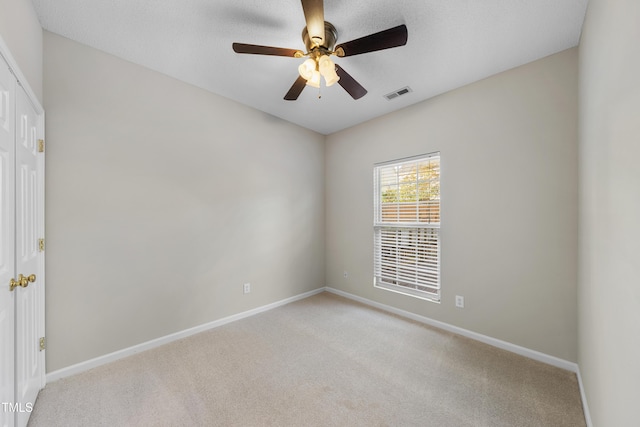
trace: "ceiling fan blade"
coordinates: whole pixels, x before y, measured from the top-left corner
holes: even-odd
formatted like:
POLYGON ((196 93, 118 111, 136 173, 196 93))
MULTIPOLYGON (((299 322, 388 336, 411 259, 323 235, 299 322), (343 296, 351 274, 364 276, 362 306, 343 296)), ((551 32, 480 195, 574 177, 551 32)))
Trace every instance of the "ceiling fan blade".
POLYGON ((325 28, 323 0, 301 0, 307 26, 307 31, 311 40, 317 45, 322 46, 325 40, 325 28))
POLYGON ((405 24, 376 33, 341 44, 335 47, 336 54, 340 57, 351 56, 386 49, 402 46, 406 44, 408 39, 408 32, 405 24))
POLYGON ((246 54, 271 55, 275 56, 296 57, 302 57, 304 54, 300 51, 295 49, 291 49, 267 46, 239 43, 232 43, 233 50, 237 53, 246 54), (300 56, 296 56, 297 53, 300 56))
POLYGON ((340 78, 338 82, 355 100, 359 99, 367 94, 367 90, 362 86, 350 75, 346 71, 336 64, 336 72, 340 78))
POLYGON ((307 80, 300 76, 299 76, 287 93, 284 98, 285 100, 292 101, 297 100, 302 91, 305 88, 307 80))

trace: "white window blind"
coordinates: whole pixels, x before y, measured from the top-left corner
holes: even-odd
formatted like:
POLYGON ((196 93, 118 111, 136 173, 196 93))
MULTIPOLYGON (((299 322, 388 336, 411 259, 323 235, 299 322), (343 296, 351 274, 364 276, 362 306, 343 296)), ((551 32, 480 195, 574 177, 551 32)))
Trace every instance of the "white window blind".
POLYGON ((374 169, 374 286, 434 301, 440 301, 440 157, 439 153, 425 155, 376 165, 374 169))

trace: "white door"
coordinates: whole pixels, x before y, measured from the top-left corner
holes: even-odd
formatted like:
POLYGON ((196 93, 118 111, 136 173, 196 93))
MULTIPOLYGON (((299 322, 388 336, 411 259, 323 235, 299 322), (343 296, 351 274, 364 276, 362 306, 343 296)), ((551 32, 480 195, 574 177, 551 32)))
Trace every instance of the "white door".
POLYGON ((40 350, 40 337, 44 337, 44 255, 40 252, 38 243, 44 232, 44 154, 38 151, 38 140, 43 137, 43 113, 31 103, 24 89, 4 61, 0 59, 0 427, 25 427, 38 392, 45 384, 45 365, 44 352, 40 350), (22 275, 28 277, 32 275, 31 281, 22 282, 20 286, 9 286, 22 275))
POLYGON ((2 405, 0 409, 0 426, 9 427, 14 425, 14 413, 6 406, 14 402, 14 323, 15 291, 10 291, 9 284, 11 279, 15 278, 15 210, 14 191, 15 185, 14 152, 15 147, 14 138, 14 100, 16 81, 4 62, 0 58, 0 401, 2 405))
POLYGON ((17 427, 26 426, 32 406, 43 383, 44 371, 44 356, 40 348, 40 337, 44 336, 43 329, 43 315, 44 289, 38 242, 40 237, 39 224, 40 215, 39 196, 38 192, 41 184, 41 176, 38 158, 39 118, 22 87, 17 87, 16 94, 16 205, 15 211, 16 219, 16 272, 30 278, 29 285, 16 290, 15 326, 16 334, 15 338, 16 352, 15 368, 16 372, 16 401, 19 405, 16 423, 17 427))

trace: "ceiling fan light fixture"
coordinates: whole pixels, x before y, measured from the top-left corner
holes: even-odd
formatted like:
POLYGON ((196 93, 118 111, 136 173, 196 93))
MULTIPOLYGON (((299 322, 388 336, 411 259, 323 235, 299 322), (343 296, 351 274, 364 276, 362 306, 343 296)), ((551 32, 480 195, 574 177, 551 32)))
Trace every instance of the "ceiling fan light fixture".
POLYGON ((319 71, 315 70, 313 70, 312 75, 310 79, 308 79, 306 84, 310 86, 315 88, 319 88, 320 86, 320 80, 321 76, 319 71))
POLYGON ((321 68, 323 68, 330 67, 333 63, 329 57, 330 56, 325 55, 321 55, 318 60, 319 66, 321 68))
POLYGON ((310 58, 309 58, 300 65, 298 69, 300 76, 307 80, 307 81, 311 79, 313 75, 313 73, 316 69, 316 64, 314 60, 310 58))
POLYGON ((337 82, 341 78, 337 74, 335 65, 331 59, 326 55, 322 55, 319 60, 319 70, 322 76, 324 77, 327 87, 331 86, 337 82))
POLYGON ((342 68, 332 62, 328 55, 335 55, 339 57, 346 57, 398 47, 406 45, 408 38, 407 28, 404 24, 336 45, 338 34, 336 29, 330 22, 324 21, 324 0, 301 0, 306 22, 302 32, 302 38, 306 49, 306 53, 300 50, 242 43, 232 43, 232 48, 236 53, 247 54, 268 55, 299 58, 310 57, 298 66, 299 76, 283 98, 288 101, 295 101, 307 85, 319 88, 323 77, 327 86, 332 86, 337 82, 355 101, 367 94, 367 90, 342 68))
POLYGON ((334 70, 331 75, 327 76, 328 75, 323 76, 325 77, 326 86, 329 87, 336 83, 340 80, 340 78, 334 70))

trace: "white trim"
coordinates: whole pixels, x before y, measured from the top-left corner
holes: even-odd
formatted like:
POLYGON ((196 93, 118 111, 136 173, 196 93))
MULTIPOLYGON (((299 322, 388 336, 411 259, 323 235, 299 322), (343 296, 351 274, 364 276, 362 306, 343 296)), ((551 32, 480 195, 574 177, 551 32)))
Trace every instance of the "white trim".
POLYGON ((576 373, 578 380, 579 387, 581 396, 585 420, 587 427, 594 427, 590 415, 589 406, 588 408, 587 398, 579 367, 576 373))
MULTIPOLYGON (((38 239, 45 239, 46 245, 46 232, 45 228, 46 220, 46 147, 44 152, 38 153, 37 160, 38 175, 40 180, 38 184, 38 195, 39 213, 38 211, 39 222, 37 226, 39 230, 39 234, 38 239)), ((41 301, 40 312, 42 316, 39 323, 36 327, 41 331, 38 336, 46 338, 46 285, 47 281, 46 276, 46 259, 45 250, 39 253, 39 265, 38 269, 39 273, 39 286, 43 288, 41 301)), ((40 358, 39 362, 42 366, 40 382, 40 390, 46 386, 46 349, 40 352, 40 358)), ((39 120, 37 128, 39 134, 38 139, 42 139, 46 141, 45 134, 45 115, 44 111, 38 116, 39 120)))
POLYGON ((591 419, 579 366, 575 363, 539 352, 445 323, 377 302, 327 286, 263 306, 233 315, 205 324, 168 335, 64 368, 57 370, 46 375, 47 383, 71 376, 108 363, 202 332, 276 308, 293 302, 307 298, 325 291, 386 311, 441 329, 454 333, 557 367, 576 373, 579 386, 584 414, 587 427, 593 427, 591 419))
MULTIPOLYGON (((45 114, 44 109, 35 93, 32 89, 26 77, 22 72, 17 62, 13 56, 8 46, 0 34, 0 58, 2 58, 17 81, 18 85, 24 90, 28 101, 34 109, 37 116, 37 139, 45 139, 45 114)), ((45 238, 45 232, 45 153, 38 153, 36 166, 39 179, 37 186, 38 220, 36 226, 38 230, 36 238, 45 238)), ((42 289, 42 296, 38 305, 38 309, 41 315, 41 319, 35 326, 38 330, 37 337, 45 337, 45 289, 42 289)), ((42 390, 46 384, 46 351, 41 351, 38 355, 38 362, 40 366, 39 390, 42 390)), ((45 273, 46 272, 44 252, 38 254, 38 261, 37 274, 39 286, 44 288, 46 283, 45 273)))
POLYGON ((325 291, 383 310, 438 328, 464 336, 522 356, 548 364, 575 373, 577 377, 585 420, 587 427, 593 427, 584 386, 579 366, 577 363, 572 362, 523 347, 455 326, 377 302, 352 294, 327 286, 325 291))
POLYGON ((0 55, 8 64, 11 71, 25 91, 29 100, 33 105, 38 115, 44 114, 44 110, 38 98, 35 94, 24 75, 21 71, 16 60, 11 53, 8 46, 0 34, 0 55))
MULTIPOLYGON (((433 295, 423 291, 414 290, 410 288, 407 288, 393 284, 384 282, 377 283, 374 276, 374 287, 380 289, 416 298, 420 299, 437 304, 441 303, 439 292, 437 298, 428 296, 429 295, 433 295)), ((438 292, 441 291, 437 288, 438 292)))
POLYGON ((380 303, 358 296, 330 287, 326 287, 325 291, 386 311, 441 329, 503 349, 544 363, 576 373, 578 372, 578 364, 553 356, 523 347, 452 325, 413 313, 380 303))
POLYGON ((88 370, 135 354, 158 347, 165 344, 239 320, 312 296, 325 291, 324 287, 266 305, 217 320, 155 339, 127 348, 82 362, 77 364, 48 373, 46 376, 48 383, 83 372, 88 370))
POLYGON ((374 167, 383 166, 398 163, 398 164, 409 163, 416 160, 421 159, 426 159, 438 156, 440 156, 440 151, 433 151, 435 152, 421 154, 397 159, 384 161, 382 162, 374 163, 374 167))

